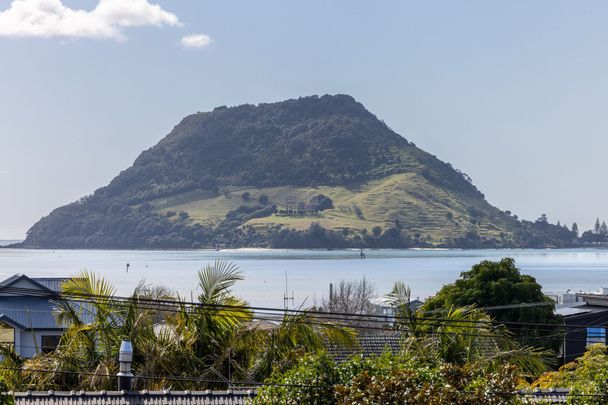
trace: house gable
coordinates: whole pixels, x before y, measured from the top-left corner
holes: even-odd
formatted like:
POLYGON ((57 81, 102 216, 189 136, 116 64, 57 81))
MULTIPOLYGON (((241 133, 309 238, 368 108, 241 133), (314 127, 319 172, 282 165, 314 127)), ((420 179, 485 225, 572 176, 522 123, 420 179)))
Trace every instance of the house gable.
POLYGON ((38 282, 24 275, 17 274, 0 283, 0 296, 39 296, 43 294, 53 295, 57 293, 38 282))

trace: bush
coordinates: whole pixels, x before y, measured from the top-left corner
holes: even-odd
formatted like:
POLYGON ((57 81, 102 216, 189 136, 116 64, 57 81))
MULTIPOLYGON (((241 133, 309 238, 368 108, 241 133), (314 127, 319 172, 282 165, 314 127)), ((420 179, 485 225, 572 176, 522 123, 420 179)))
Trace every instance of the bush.
POLYGON ((336 404, 333 387, 342 381, 336 363, 326 355, 318 355, 305 358, 298 366, 284 373, 273 373, 268 382, 275 385, 268 385, 261 389, 254 402, 256 404, 287 404, 291 405, 302 404, 311 404, 326 405, 336 404))
POLYGON ((271 384, 262 388, 255 400, 255 404, 337 404, 341 405, 360 404, 482 404, 502 405, 517 403, 517 398, 509 394, 517 388, 518 376, 514 367, 509 365, 503 365, 493 372, 484 370, 473 365, 460 366, 443 363, 435 357, 426 355, 400 354, 386 353, 380 356, 363 359, 356 356, 339 365, 324 354, 307 357, 296 367, 284 373, 275 373, 266 381, 271 384))
POLYGON ((0 405, 12 405, 14 404, 14 400, 12 396, 8 394, 9 389, 3 379, 0 379, 0 405))
POLYGON ((532 384, 532 387, 547 389, 559 387, 570 387, 573 395, 569 399, 569 403, 584 404, 605 404, 608 393, 608 352, 605 344, 595 344, 588 347, 587 351, 584 355, 577 359, 560 367, 559 370, 545 373, 532 384))

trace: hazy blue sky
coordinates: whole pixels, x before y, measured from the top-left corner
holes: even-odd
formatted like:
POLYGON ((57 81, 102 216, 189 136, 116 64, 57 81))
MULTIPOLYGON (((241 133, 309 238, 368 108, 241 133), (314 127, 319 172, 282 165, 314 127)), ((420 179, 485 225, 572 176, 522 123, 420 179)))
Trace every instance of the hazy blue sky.
POLYGON ((29 226, 55 208, 94 191, 131 164, 138 154, 165 136, 184 115, 222 105, 278 101, 308 94, 349 93, 400 134, 468 174, 491 203, 531 220, 546 212, 550 219, 590 227, 596 216, 608 216, 608 189, 603 186, 608 148, 608 1, 383 1, 221 1, 161 0, 155 9, 144 0, 133 0, 133 9, 125 9, 126 0, 93 1, 27 0, 0 0, 0 238, 22 238, 29 226), (49 2, 58 11, 41 25, 31 24, 33 16, 49 2))

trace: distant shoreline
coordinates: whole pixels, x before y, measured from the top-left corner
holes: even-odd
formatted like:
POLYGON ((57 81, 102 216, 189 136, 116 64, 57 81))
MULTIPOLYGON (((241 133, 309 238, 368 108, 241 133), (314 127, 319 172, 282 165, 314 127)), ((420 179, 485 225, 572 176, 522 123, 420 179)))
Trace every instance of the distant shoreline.
MULTIPOLYGON (((230 253, 232 252, 245 253, 249 252, 254 253, 273 252, 282 251, 287 252, 292 251, 296 252, 301 251, 316 251, 320 252, 337 251, 348 252, 346 251, 359 252, 360 248, 256 248, 252 247, 232 248, 225 248, 219 249, 209 248, 191 249, 193 248, 179 249, 125 248, 58 248, 36 247, 26 247, 3 245, 4 241, 0 240, 0 249, 7 249, 41 251, 123 251, 146 252, 207 252, 230 253)), ((531 250, 540 251, 544 250, 551 251, 582 250, 608 250, 608 246, 600 246, 553 247, 496 247, 492 248, 486 247, 481 247, 477 248, 471 247, 456 247, 446 248, 442 247, 432 248, 420 248, 416 247, 402 248, 363 248, 363 251, 428 251, 436 252, 467 251, 465 250, 476 251, 492 250, 501 251, 516 251, 531 250)), ((18 243, 22 241, 16 241, 13 243, 18 243)))
POLYGON ((17 239, 0 239, 0 247, 6 247, 6 246, 14 244, 23 242, 23 240, 17 239))

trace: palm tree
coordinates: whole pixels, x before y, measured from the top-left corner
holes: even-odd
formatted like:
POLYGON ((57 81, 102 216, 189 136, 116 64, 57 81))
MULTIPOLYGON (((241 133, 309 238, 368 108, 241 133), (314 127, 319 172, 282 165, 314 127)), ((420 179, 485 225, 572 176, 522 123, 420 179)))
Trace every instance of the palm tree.
POLYGON ((243 349, 237 342, 244 337, 246 329, 245 325, 253 319, 253 314, 245 301, 231 294, 231 288, 238 281, 244 278, 235 264, 217 259, 214 263, 207 265, 198 272, 198 287, 201 291, 197 298, 199 305, 189 305, 181 300, 179 304, 180 310, 173 316, 168 318, 166 326, 169 331, 163 338, 171 338, 180 345, 182 353, 180 357, 187 363, 181 365, 183 369, 192 372, 191 376, 206 377, 210 375, 220 379, 225 378, 227 374, 232 374, 232 370, 237 371, 237 376, 243 377, 247 368, 248 359, 244 359, 243 349))
POLYGON ((122 339, 130 340, 134 348, 133 371, 136 376, 134 388, 143 389, 225 387, 231 381, 248 381, 252 378, 266 378, 274 368, 283 370, 294 364, 302 354, 322 350, 327 343, 353 344, 355 334, 351 329, 316 319, 306 311, 286 315, 270 329, 260 328, 246 302, 230 293, 236 282, 243 279, 238 267, 231 263, 219 260, 207 265, 198 272, 198 288, 200 292, 195 303, 189 303, 178 297, 173 299, 166 289, 149 289, 142 282, 128 299, 115 298, 116 289, 103 278, 84 270, 61 286, 62 297, 56 300, 56 319, 67 327, 55 352, 41 353, 30 359, 24 360, 16 356, 4 355, 4 363, 11 361, 21 369, 10 376, 16 387, 43 389, 113 389, 118 368, 118 352, 122 339), (41 372, 36 370, 53 370, 57 373, 41 372))
POLYGON ((29 374, 33 385, 40 387, 56 387, 98 389, 112 389, 114 384, 114 376, 118 370, 118 350, 123 339, 129 339, 136 348, 142 343, 155 338, 152 310, 139 302, 145 288, 141 282, 129 300, 117 300, 115 296, 115 288, 104 279, 91 272, 83 271, 61 285, 61 299, 56 300, 56 308, 55 315, 59 323, 65 325, 66 329, 55 352, 45 354, 40 354, 24 362, 24 370, 58 370, 56 374, 31 371, 29 374), (76 374, 84 370, 86 374, 76 374))
POLYGON ((554 361, 550 352, 519 345, 505 326, 497 323, 484 311, 474 306, 452 307, 445 311, 426 313, 420 308, 415 311, 410 306, 410 289, 403 282, 398 282, 386 297, 395 309, 395 328, 401 332, 405 338, 409 338, 405 344, 410 350, 433 351, 444 361, 455 364, 462 365, 469 363, 485 369, 493 369, 505 363, 515 364, 525 374, 531 376, 539 375, 554 361))
POLYGON ((402 282, 396 282, 391 292, 385 296, 386 300, 393 309, 395 321, 394 324, 395 328, 401 332, 405 336, 415 336, 419 329, 417 325, 417 320, 415 311, 412 308, 410 303, 411 299, 411 288, 402 282))
POLYGON ((460 365, 469 364, 488 370, 495 370, 500 366, 506 363, 516 365, 525 376, 536 376, 547 370, 552 361, 551 352, 525 346, 521 346, 514 340, 512 335, 504 325, 496 324, 486 312, 473 306, 466 307, 450 308, 446 312, 436 316, 425 317, 417 314, 419 334, 424 333, 441 358, 447 362, 460 365))

